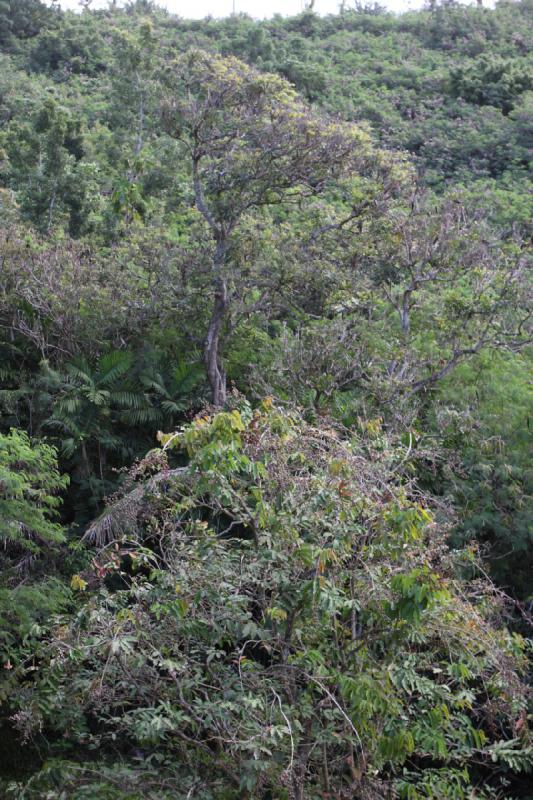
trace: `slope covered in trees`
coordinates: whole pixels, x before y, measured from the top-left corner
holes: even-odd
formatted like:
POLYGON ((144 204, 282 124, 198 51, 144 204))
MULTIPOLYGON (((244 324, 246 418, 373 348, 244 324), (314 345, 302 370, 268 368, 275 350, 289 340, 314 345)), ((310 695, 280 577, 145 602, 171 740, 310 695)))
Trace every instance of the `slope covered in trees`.
POLYGON ((227 798, 527 798, 533 750, 528 732, 527 638, 531 604, 530 334, 532 61, 532 3, 499 3, 494 10, 445 4, 396 17, 376 7, 258 22, 241 15, 222 20, 184 21, 144 1, 73 15, 32 0, 0 1, 0 522, 2 575, 0 585, 0 735, 10 744, 0 756, 0 788, 10 798, 227 798))

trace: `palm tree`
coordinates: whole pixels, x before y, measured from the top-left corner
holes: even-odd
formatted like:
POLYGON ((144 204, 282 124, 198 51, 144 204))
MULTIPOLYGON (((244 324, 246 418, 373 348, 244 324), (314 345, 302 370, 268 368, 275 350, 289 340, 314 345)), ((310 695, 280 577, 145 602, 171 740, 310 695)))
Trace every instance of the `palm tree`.
POLYGON ((135 454, 135 436, 121 434, 124 428, 128 429, 157 422, 160 415, 145 392, 134 385, 132 374, 134 358, 128 351, 114 351, 100 357, 93 369, 84 357, 76 358, 66 365, 64 374, 45 366, 43 377, 48 389, 55 395, 52 414, 44 423, 45 427, 55 429, 61 433, 61 452, 67 459, 77 461, 75 469, 77 479, 87 479, 96 472, 103 482, 109 452, 116 453, 122 463, 135 454))
POLYGON ((113 351, 101 356, 93 366, 83 357, 74 358, 61 370, 53 369, 47 362, 43 363, 38 389, 40 407, 52 409, 41 428, 52 432, 64 461, 64 468, 70 472, 73 484, 77 486, 75 507, 77 522, 83 522, 91 506, 90 515, 98 511, 102 498, 115 490, 118 470, 146 452, 154 444, 157 428, 171 429, 191 404, 191 394, 203 376, 201 363, 180 361, 173 369, 168 369, 168 357, 156 350, 151 349, 135 355, 128 351, 113 351))
POLYGON ((200 359, 189 361, 180 358, 177 365, 170 369, 165 365, 165 360, 160 354, 151 352, 149 365, 141 372, 140 379, 142 384, 152 398, 155 405, 161 410, 162 422, 169 430, 174 427, 178 418, 193 405, 191 396, 203 379, 203 367, 200 359))

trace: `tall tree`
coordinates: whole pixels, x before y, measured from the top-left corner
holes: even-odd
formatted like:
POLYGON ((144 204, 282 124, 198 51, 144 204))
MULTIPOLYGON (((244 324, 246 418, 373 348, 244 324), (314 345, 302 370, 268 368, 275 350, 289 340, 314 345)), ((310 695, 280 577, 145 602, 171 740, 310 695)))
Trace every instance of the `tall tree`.
POLYGON ((234 294, 240 292, 232 255, 243 218, 262 207, 286 203, 301 203, 304 198, 325 192, 334 181, 353 170, 370 168, 372 149, 368 135, 357 128, 322 118, 301 102, 289 83, 278 77, 262 74, 236 59, 224 59, 198 51, 192 51, 177 62, 169 77, 170 90, 164 106, 163 117, 166 132, 183 143, 189 161, 195 206, 209 228, 212 240, 211 259, 213 302, 204 348, 204 358, 214 406, 222 406, 226 398, 226 376, 221 357, 221 334, 232 299, 230 276, 235 280, 234 294))
POLYGON ((47 99, 29 121, 15 121, 10 125, 6 137, 6 147, 9 164, 8 181, 18 193, 23 214, 42 232, 50 232, 53 226, 67 217, 69 232, 74 236, 79 236, 88 225, 92 199, 91 194, 94 190, 94 165, 83 163, 84 147, 80 121, 72 116, 52 99, 47 99))
POLYGON ((46 23, 51 21, 52 15, 50 9, 39 0, 0 0, 0 46, 10 46, 15 39, 26 39, 37 35, 39 31, 46 23))

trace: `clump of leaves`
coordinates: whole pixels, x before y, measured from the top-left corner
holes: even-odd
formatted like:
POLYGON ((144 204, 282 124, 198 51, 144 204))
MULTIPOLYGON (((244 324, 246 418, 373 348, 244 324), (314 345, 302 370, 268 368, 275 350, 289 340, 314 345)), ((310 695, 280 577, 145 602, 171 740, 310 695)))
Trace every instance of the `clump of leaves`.
MULTIPOLYGON (((60 608, 65 608, 68 591, 56 577, 56 568, 65 539, 65 533, 58 521, 58 511, 61 501, 61 493, 68 485, 68 477, 59 474, 56 450, 46 443, 31 440, 25 432, 13 428, 8 434, 0 434, 0 663, 3 669, 0 685, 0 706, 10 692, 11 671, 18 661, 36 657, 31 645, 26 648, 31 636, 39 636, 39 628, 60 608)), ((4 715, 0 711, 0 726, 4 715)))
POLYGON ((32 442, 25 432, 13 429, 6 435, 0 434, 0 542, 3 553, 0 562, 5 570, 7 563, 17 561, 17 555, 23 558, 40 553, 44 547, 56 545, 64 539, 62 529, 55 519, 60 501, 58 493, 68 485, 68 477, 59 475, 55 449, 46 444, 32 442))
POLYGON ((239 401, 233 410, 201 416, 174 434, 159 436, 164 450, 180 450, 187 466, 170 470, 165 459, 150 459, 161 471, 136 467, 136 486, 119 502, 130 503, 122 532, 119 518, 106 527, 94 569, 81 576, 83 602, 77 615, 60 621, 44 647, 41 663, 11 700, 16 712, 24 708, 26 729, 38 726, 49 739, 51 760, 26 784, 10 785, 7 796, 37 799, 59 786, 65 796, 100 798, 296 798, 468 798, 481 778, 485 787, 477 797, 496 797, 512 772, 532 768, 533 759, 527 731, 524 640, 510 635, 498 624, 498 606, 487 584, 460 584, 455 571, 455 557, 443 543, 445 531, 416 487, 400 481, 397 465, 406 457, 400 446, 381 435, 379 449, 369 436, 354 437, 325 420, 313 427, 295 411, 281 411, 268 399, 255 411, 239 401))

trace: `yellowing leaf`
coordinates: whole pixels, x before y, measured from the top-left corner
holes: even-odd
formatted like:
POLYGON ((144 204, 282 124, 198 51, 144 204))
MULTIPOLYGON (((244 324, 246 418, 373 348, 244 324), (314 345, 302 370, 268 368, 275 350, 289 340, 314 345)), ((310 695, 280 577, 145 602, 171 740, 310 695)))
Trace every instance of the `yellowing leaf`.
POLYGON ((70 583, 71 587, 75 590, 81 591, 85 591, 87 587, 87 583, 78 573, 72 576, 70 583))

